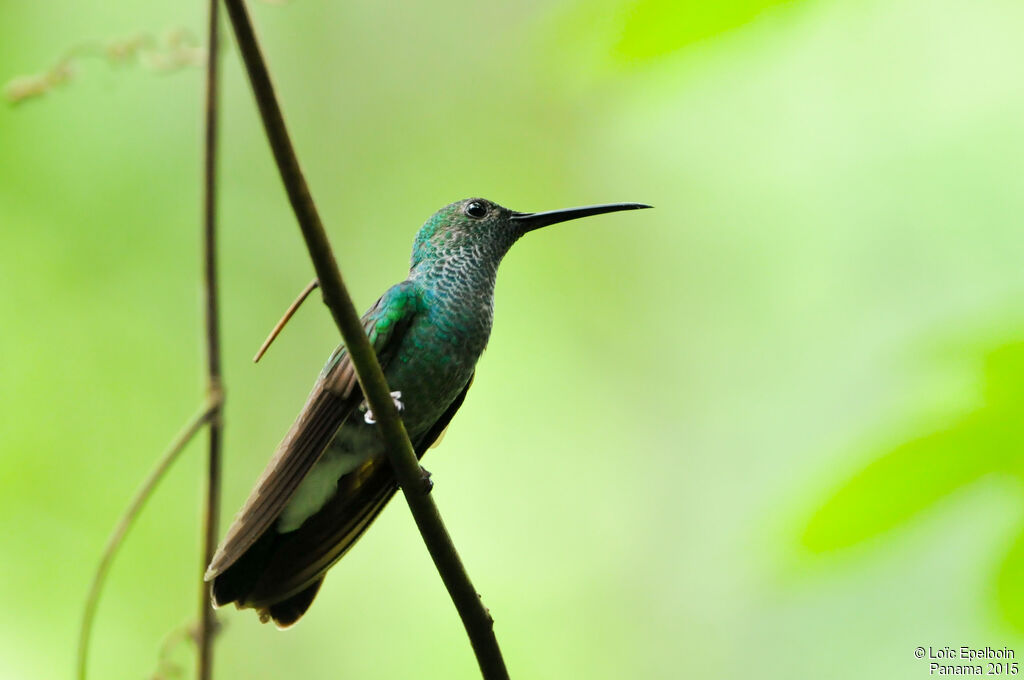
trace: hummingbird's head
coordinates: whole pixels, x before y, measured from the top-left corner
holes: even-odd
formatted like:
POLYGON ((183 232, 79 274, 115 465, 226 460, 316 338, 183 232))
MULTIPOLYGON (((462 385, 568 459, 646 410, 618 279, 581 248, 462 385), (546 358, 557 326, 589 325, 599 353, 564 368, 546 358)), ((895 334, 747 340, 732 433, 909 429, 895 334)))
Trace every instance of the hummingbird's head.
POLYGON ((440 259, 463 254, 474 255, 479 259, 493 260, 495 265, 520 235, 511 219, 513 212, 483 198, 469 198, 448 205, 437 212, 421 227, 414 242, 411 267, 415 268, 421 263, 432 263, 440 259))
POLYGON ((525 233, 556 223, 608 212, 652 207, 647 205, 635 203, 606 204, 535 213, 515 212, 482 198, 470 198, 450 204, 438 211, 421 227, 414 242, 412 257, 412 269, 423 263, 431 263, 441 258, 460 257, 472 257, 480 264, 496 267, 509 248, 525 233))

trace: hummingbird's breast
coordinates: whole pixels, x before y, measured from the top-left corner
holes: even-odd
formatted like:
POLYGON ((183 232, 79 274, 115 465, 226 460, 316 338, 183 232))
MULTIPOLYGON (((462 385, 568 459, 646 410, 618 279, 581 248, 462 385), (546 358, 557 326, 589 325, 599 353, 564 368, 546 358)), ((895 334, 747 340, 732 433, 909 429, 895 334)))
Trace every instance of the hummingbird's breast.
POLYGON ((419 313, 407 332, 395 360, 391 362, 386 373, 391 388, 402 392, 403 419, 413 437, 428 431, 464 388, 472 375, 489 337, 491 326, 491 308, 473 310, 452 308, 444 304, 428 304, 425 310, 419 313))
POLYGON ((417 281, 420 294, 420 309, 407 330, 395 358, 385 371, 391 389, 402 392, 403 418, 411 436, 415 437, 429 430, 464 388, 471 377, 489 338, 493 316, 493 283, 486 281, 470 281, 471 277, 455 275, 451 271, 439 273, 450 275, 426 281, 417 281))

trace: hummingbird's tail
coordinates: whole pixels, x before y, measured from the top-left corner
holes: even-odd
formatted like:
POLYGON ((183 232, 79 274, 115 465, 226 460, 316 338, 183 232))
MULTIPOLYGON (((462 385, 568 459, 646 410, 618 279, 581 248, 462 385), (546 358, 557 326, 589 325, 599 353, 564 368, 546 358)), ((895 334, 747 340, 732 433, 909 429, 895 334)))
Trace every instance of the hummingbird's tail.
POLYGON ((299 620, 305 613, 311 605, 323 582, 323 576, 310 586, 295 595, 274 604, 259 612, 262 621, 268 617, 274 621, 276 626, 281 629, 289 627, 299 620))
POLYGON ((349 550, 377 516, 397 489, 389 463, 384 456, 372 456, 357 469, 339 478, 337 491, 322 509, 307 519, 297 530, 279 534, 273 525, 231 566, 212 580, 213 603, 218 607, 234 602, 238 608, 255 608, 263 621, 273 620, 280 629, 295 623, 306 611, 317 594, 326 571, 349 550))
MULTIPOLYGON (((268 522, 256 540, 225 562, 225 567, 209 568, 207 577, 212 583, 213 604, 221 606, 234 602, 238 608, 255 608, 263 621, 274 620, 278 627, 285 628, 295 623, 307 610, 318 592, 326 571, 347 552, 378 515, 397 489, 390 464, 384 454, 369 456, 359 467, 339 478, 334 496, 293 531, 278 534, 276 517, 268 522)), ((472 376, 461 392, 429 430, 415 441, 416 458, 422 457, 427 448, 438 443, 452 418, 461 405, 472 382, 472 376)))

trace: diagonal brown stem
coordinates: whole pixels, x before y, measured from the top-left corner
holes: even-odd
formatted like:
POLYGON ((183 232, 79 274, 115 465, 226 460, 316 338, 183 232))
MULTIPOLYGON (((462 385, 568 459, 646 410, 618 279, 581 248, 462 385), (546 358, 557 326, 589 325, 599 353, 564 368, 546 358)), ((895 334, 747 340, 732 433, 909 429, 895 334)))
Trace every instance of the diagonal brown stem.
POLYGON ((463 622, 484 678, 505 680, 508 675, 493 629, 493 621, 471 582, 423 480, 424 476, 402 422, 392 401, 387 383, 342 279, 320 218, 298 163, 244 0, 224 0, 278 169, 304 238, 327 305, 347 347, 368 404, 377 418, 392 467, 430 554, 463 622))
POLYGON ((319 284, 318 280, 314 278, 303 290, 296 299, 289 307, 281 318, 274 327, 257 352, 253 359, 254 364, 259 362, 262 357, 297 310, 304 302, 311 293, 317 288, 319 284))
POLYGON ((85 680, 87 668, 89 643, 99 599, 111 564, 126 535, 159 483, 187 445, 203 426, 208 422, 219 407, 218 395, 211 395, 203 407, 188 423, 172 442, 136 493, 108 540, 95 573, 87 596, 81 624, 77 654, 77 680, 85 680))

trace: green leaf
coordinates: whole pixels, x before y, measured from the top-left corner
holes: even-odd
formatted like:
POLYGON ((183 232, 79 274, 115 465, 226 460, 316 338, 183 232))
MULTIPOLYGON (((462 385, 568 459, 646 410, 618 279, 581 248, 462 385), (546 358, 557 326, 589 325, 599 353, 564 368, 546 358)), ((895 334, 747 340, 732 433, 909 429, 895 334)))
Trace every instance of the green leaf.
POLYGON ((970 415, 949 429, 923 436, 883 453, 850 480, 813 515, 802 537, 802 545, 817 553, 851 545, 881 533, 900 524, 957 489, 988 473, 1006 468, 1007 451, 1020 449, 1024 444, 1020 427, 995 413, 986 410, 970 415))
POLYGON ((794 0, 738 0, 730 2, 708 2, 657 0, 638 0, 629 11, 622 35, 615 49, 616 55, 627 60, 644 60, 664 55, 693 43, 722 33, 751 22, 764 12, 780 5, 793 4, 794 0))

